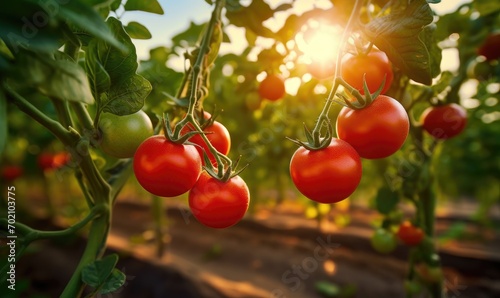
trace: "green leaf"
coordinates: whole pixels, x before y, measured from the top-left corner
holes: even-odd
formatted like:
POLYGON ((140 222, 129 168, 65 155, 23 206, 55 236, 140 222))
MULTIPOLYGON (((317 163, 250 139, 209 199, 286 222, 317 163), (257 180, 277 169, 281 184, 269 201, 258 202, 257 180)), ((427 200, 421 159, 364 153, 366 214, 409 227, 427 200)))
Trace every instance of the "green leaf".
POLYGON ((128 0, 125 5, 125 10, 128 11, 132 11, 136 10, 148 12, 162 15, 165 13, 164 12, 161 6, 158 2, 157 0, 128 0))
POLYGON ((119 9, 122 2, 121 0, 114 0, 110 5, 110 9, 113 11, 115 11, 119 9))
POLYGON ((49 14, 51 17, 44 18, 42 23, 36 23, 39 24, 50 23, 50 26, 35 26, 33 16, 44 12, 44 9, 36 3, 24 0, 16 1, 0 1, 0 37, 15 54, 22 49, 27 49, 49 53, 59 48, 64 35, 61 29, 65 24, 53 16, 49 14))
POLYGON ((127 80, 134 75, 138 67, 137 58, 135 47, 122 25, 120 21, 114 18, 110 17, 107 22, 117 40, 126 47, 126 51, 120 51, 114 48, 108 43, 103 41, 99 41, 96 43, 90 43, 87 51, 96 56, 98 61, 104 68, 109 75, 110 79, 112 85, 121 83, 122 81, 127 80))
POLYGON ((101 97, 101 103, 102 111, 111 113, 117 115, 128 115, 139 111, 144 105, 145 99, 151 91, 152 89, 150 82, 143 77, 136 74, 127 80, 115 85, 113 85, 109 91, 101 97))
POLYGON ((100 294, 105 294, 109 293, 114 292, 124 285, 126 278, 125 274, 119 270, 115 268, 113 270, 106 280, 103 284, 99 291, 100 294))
POLYGON ((431 24, 426 26, 423 31, 420 35, 421 40, 423 41, 427 48, 429 53, 430 63, 430 70, 432 78, 434 78, 440 74, 441 72, 440 66, 442 58, 442 51, 437 42, 434 36, 434 31, 435 33, 437 27, 436 24, 431 24))
POLYGON ((112 254, 105 257, 100 260, 97 260, 85 266, 82 270, 82 281, 86 284, 94 288, 98 288, 100 286, 105 283, 108 278, 112 273, 118 261, 118 255, 112 254))
POLYGON ((262 23, 273 16, 274 12, 267 3, 262 0, 255 0, 247 7, 242 7, 241 9, 233 11, 228 11, 225 16, 230 20, 231 24, 239 27, 243 27, 254 32, 256 34, 260 36, 271 38, 275 38, 275 33, 268 28, 262 25, 262 23))
MULTIPOLYGON (((21 86, 35 87, 42 93, 48 96, 63 100, 82 102, 88 104, 93 104, 94 101, 86 74, 82 68, 76 63, 66 59, 54 60, 47 56, 42 56, 26 51, 19 52, 16 62, 16 69, 14 74, 17 78, 17 83, 21 86)), ((56 55, 57 58, 65 55, 61 53, 60 55, 56 55)))
POLYGON ((152 36, 149 30, 143 25, 137 22, 133 21, 128 23, 125 27, 125 29, 131 38, 138 39, 150 39, 152 36))
POLYGON ((97 99, 101 93, 106 91, 110 89, 111 83, 111 79, 108 73, 105 68, 98 59, 97 48, 98 41, 94 39, 89 44, 88 49, 86 53, 85 66, 93 95, 97 99))
POLYGON ((414 0, 409 3, 407 7, 397 10, 393 13, 375 19, 366 25, 364 32, 369 39, 379 48, 387 54, 392 63, 403 71, 410 79, 423 84, 430 85, 432 81, 432 71, 429 51, 420 34, 423 30, 425 26, 431 23, 433 19, 433 14, 428 3, 424 0, 414 0), (419 38, 414 38, 419 35, 419 38))
POLYGON ((86 31, 98 38, 121 50, 125 50, 124 46, 114 37, 113 33, 100 16, 92 7, 80 2, 80 0, 72 0, 67 3, 59 6, 59 11, 56 16, 58 16, 76 27, 86 31))
POLYGON ((7 141, 8 132, 7 125, 7 103, 3 90, 0 90, 0 156, 1 156, 5 148, 7 141))
POLYGON ((181 42, 186 42, 189 46, 193 46, 197 44, 199 37, 205 26, 205 24, 203 23, 199 25, 193 22, 191 22, 189 28, 183 32, 180 33, 176 35, 172 38, 172 40, 174 47, 177 46, 185 47, 185 45, 181 42))
POLYGON ((388 214, 392 211, 393 211, 399 201, 399 197, 398 194, 390 190, 391 189, 387 187, 383 187, 379 189, 375 198, 376 210, 382 214, 388 214))

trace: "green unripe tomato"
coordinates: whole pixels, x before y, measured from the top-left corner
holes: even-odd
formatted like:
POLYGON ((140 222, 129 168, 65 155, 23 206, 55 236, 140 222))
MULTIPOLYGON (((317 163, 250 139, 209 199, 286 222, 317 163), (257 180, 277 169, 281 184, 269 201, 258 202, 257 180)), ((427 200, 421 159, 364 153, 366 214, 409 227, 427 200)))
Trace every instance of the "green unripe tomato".
POLYGON ((119 116, 109 113, 103 113, 100 118, 99 123, 99 128, 101 135, 101 140, 100 147, 102 151, 111 156, 119 158, 128 158, 132 157, 139 146, 144 140, 153 135, 153 126, 151 121, 147 114, 141 110, 133 114, 123 116, 119 116))
POLYGON ((371 239, 371 244, 374 249, 378 252, 383 253, 390 253, 396 248, 397 244, 396 236, 391 232, 387 230, 381 228, 376 230, 371 239))

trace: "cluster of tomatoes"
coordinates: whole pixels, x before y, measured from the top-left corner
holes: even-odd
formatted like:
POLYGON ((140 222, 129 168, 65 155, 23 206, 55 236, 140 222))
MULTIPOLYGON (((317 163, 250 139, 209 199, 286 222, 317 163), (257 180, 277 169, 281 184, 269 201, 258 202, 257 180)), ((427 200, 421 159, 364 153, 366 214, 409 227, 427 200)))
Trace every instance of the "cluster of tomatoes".
MULTIPOLYGON (((222 180, 211 176, 208 172, 203 170, 205 153, 213 165, 217 163, 216 158, 210 151, 208 146, 200 135, 195 135, 189 138, 189 143, 177 143, 172 141, 163 134, 148 137, 133 146, 133 167, 136 178, 143 188, 155 195, 163 197, 173 197, 181 195, 189 191, 189 206, 196 219, 206 226, 217 228, 225 228, 233 225, 242 219, 248 208, 250 195, 246 184, 241 177, 236 175, 222 180)), ((229 132, 220 122, 207 120, 206 125, 202 128, 211 145, 221 154, 227 155, 231 144, 229 132)), ((195 129, 188 124, 181 131, 182 136, 195 129)), ((212 116, 206 112, 204 116, 208 120, 212 116)))
POLYGON ((420 228, 414 225, 409 221, 405 221, 401 223, 396 233, 394 233, 386 229, 380 228, 376 230, 371 239, 371 244, 373 248, 377 251, 381 253, 390 253, 397 247, 397 238, 404 244, 411 247, 418 246, 422 241, 425 237, 424 231, 420 228))
MULTIPOLYGON (((338 138, 333 138, 330 144, 325 148, 314 150, 301 147, 295 152, 291 160, 290 169, 292 180, 301 193, 310 199, 322 203, 335 203, 345 199, 352 194, 357 187, 361 179, 362 171, 361 158, 372 159, 384 158, 391 155, 401 148, 409 132, 409 118, 403 106, 393 98, 380 94, 372 103, 361 109, 355 109, 345 106, 340 112, 337 119, 336 128, 338 138)), ((392 83, 393 77, 392 67, 385 53, 374 49, 367 54, 353 55, 345 55, 342 64, 342 78, 351 86, 364 94, 364 79, 371 94, 383 84, 382 93, 387 91, 392 83)))
MULTIPOLYGON (((39 167, 44 173, 59 169, 68 164, 71 160, 71 156, 69 153, 65 152, 52 153, 48 152, 41 152, 37 157, 37 163, 39 167)), ((11 182, 19 178, 24 174, 24 168, 18 165, 6 165, 1 168, 0 172, 0 176, 2 180, 7 182, 11 182)))

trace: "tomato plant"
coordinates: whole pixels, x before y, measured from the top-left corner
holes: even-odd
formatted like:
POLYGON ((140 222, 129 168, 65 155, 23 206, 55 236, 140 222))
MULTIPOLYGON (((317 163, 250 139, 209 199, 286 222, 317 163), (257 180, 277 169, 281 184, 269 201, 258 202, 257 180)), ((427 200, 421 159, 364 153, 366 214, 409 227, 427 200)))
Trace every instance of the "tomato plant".
POLYGON ((397 241, 395 235, 391 232, 385 229, 382 228, 378 228, 373 234, 371 238, 371 244, 374 249, 378 252, 386 254, 391 252, 395 249, 397 245, 397 241))
POLYGON ((102 150, 107 154, 119 158, 128 158, 132 157, 139 146, 144 140, 153 135, 153 126, 150 119, 144 111, 140 110, 138 112, 128 115, 120 116, 109 113, 102 114, 99 121, 99 130, 102 136, 100 145, 102 150))
POLYGON ((194 185, 198 179, 201 173, 201 159, 198 152, 193 145, 176 144, 170 141, 163 136, 159 135, 148 138, 138 148, 134 156, 133 166, 135 175, 138 181, 146 190, 155 195, 165 197, 171 197, 180 195, 190 190, 194 185))
POLYGON ((268 74, 266 78, 260 83, 258 90, 259 94, 262 98, 267 99, 271 101, 276 101, 281 98, 285 95, 285 86, 283 78, 279 75, 275 74, 268 74))
POLYGON ((326 79, 331 78, 334 76, 336 67, 335 63, 323 63, 316 61, 311 62, 313 63, 307 64, 307 71, 315 78, 319 80, 323 80, 326 79))
POLYGON ((437 139, 448 139, 458 135, 465 129, 467 122, 467 111, 462 107, 454 103, 444 105, 431 107, 427 108, 421 115, 421 121, 424 129, 432 136, 437 139))
MULTIPOLYGON (((224 125, 217 121, 213 121, 213 122, 204 128, 203 131, 209 141, 218 152, 226 156, 229 153, 231 145, 231 140, 230 135, 228 131, 224 125)), ((188 140, 197 145, 196 147, 204 165, 203 155, 203 151, 207 154, 212 163, 212 164, 216 164, 216 160, 206 143, 200 135, 194 135, 188 140)), ((188 124, 183 128, 182 133, 184 134, 194 130, 193 127, 188 124)), ((205 118, 210 118, 210 114, 205 112, 205 118)))
POLYGON ((241 177, 235 176, 226 181, 221 181, 212 177, 208 173, 204 172, 189 193, 189 206, 193 214, 197 220, 208 227, 217 228, 226 228, 235 224, 241 220, 245 214, 248 208, 250 198, 250 194, 247 185, 241 177))
POLYGON ((389 96, 380 95, 368 106, 362 109, 356 110, 346 107, 342 108, 338 116, 336 129, 338 137, 352 145, 362 158, 373 159, 389 157, 402 147, 409 133, 409 119, 407 113, 399 102, 389 96))
POLYGON ((319 203, 335 203, 344 200, 352 194, 358 185, 361 179, 362 171, 361 161, 358 154, 354 148, 344 141, 339 139, 332 139, 330 145, 324 149, 316 150, 309 150, 303 147, 297 149, 291 159, 290 166, 290 174, 293 182, 299 191, 308 198, 319 203))
POLYGON ((349 84, 363 94, 364 93, 363 78, 365 78, 370 93, 372 93, 379 89, 385 78, 385 82, 382 89, 381 94, 385 94, 390 87, 392 83, 394 75, 393 76, 392 66, 386 54, 379 50, 373 49, 367 54, 363 54, 353 55, 347 54, 342 61, 342 70, 341 74, 343 79, 349 84))
POLYGON ((398 232, 397 230, 397 235, 400 240, 407 245, 411 246, 415 246, 420 244, 423 239, 424 239, 425 235, 422 229, 418 227, 413 226, 413 224, 409 221, 404 221, 399 227, 398 232))

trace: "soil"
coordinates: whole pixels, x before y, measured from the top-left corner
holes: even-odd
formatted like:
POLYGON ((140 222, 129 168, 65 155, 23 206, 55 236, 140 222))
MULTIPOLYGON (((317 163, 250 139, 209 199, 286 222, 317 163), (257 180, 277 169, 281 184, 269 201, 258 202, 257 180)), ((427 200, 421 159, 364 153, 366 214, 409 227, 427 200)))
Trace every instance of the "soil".
MULTIPOLYGON (((117 267, 126 273, 127 281, 119 291, 101 297, 180 297, 237 297, 269 297, 310 298, 323 297, 317 290, 318 282, 326 281, 344 288, 355 288, 355 297, 405 297, 403 285, 406 269, 407 248, 400 246, 390 255, 377 254, 370 246, 369 239, 373 230, 370 224, 375 214, 366 209, 353 209, 350 213, 353 219, 350 225, 341 229, 329 224, 318 225, 316 221, 305 219, 303 215, 288 210, 262 211, 231 228, 220 230, 207 228, 198 223, 183 206, 170 205, 166 211, 168 219, 163 256, 157 259, 151 211, 148 206, 122 201, 115 206, 112 230, 108 242, 109 252, 119 252, 120 261, 117 267)), ((444 268, 447 297, 500 297, 500 285, 494 281, 500 279, 500 238, 468 222, 467 228, 470 233, 477 236, 473 241, 449 242, 441 246, 440 255, 444 268)), ((70 276, 79 258, 85 243, 84 237, 63 243, 45 242, 37 244, 20 260, 18 277, 29 278, 29 291, 22 297, 32 297, 36 294, 45 294, 37 297, 57 297, 70 276)), ((459 219, 450 217, 438 218, 437 232, 440 233, 459 219)), ((37 226, 47 228, 47 222, 38 222, 37 226)))

